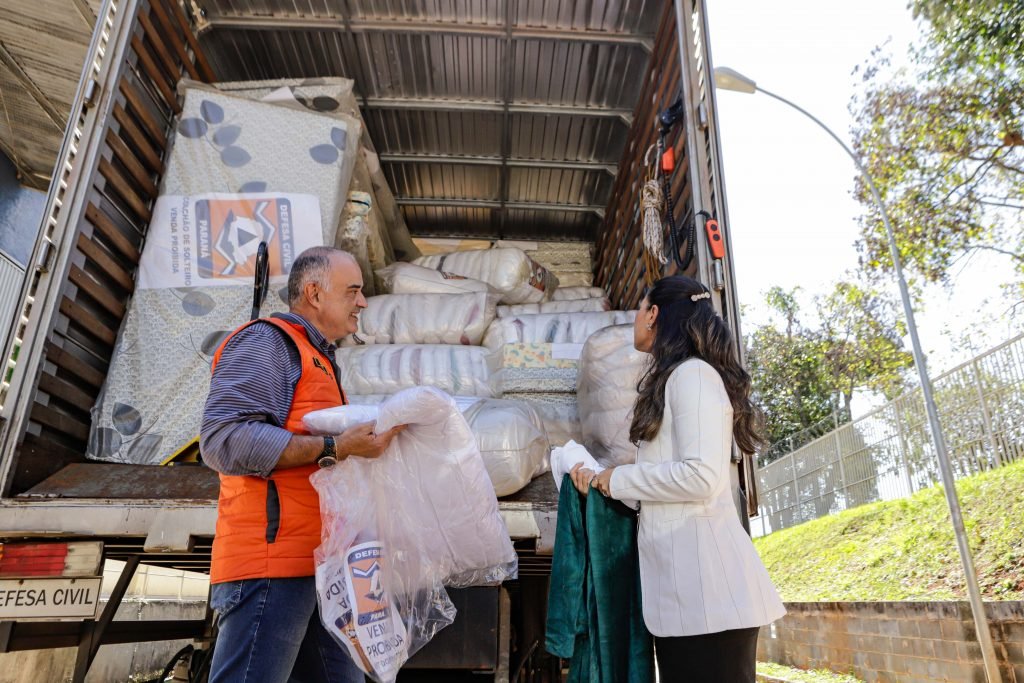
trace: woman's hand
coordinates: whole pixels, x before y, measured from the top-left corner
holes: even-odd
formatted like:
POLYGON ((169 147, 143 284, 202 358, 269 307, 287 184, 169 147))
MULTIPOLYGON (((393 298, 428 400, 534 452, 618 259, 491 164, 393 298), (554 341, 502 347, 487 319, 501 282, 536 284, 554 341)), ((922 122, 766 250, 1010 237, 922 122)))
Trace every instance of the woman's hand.
POLYGON ((588 495, 591 484, 596 478, 596 474, 591 470, 583 467, 583 463, 578 463, 571 468, 569 473, 572 481, 577 490, 585 496, 588 495))
POLYGON ((597 475, 592 485, 602 494, 607 497, 610 497, 610 481, 614 467, 609 467, 597 475))
POLYGON ((597 488, 599 492, 606 496, 610 496, 610 485, 611 473, 614 467, 603 470, 600 474, 596 473, 592 470, 583 467, 582 463, 577 463, 569 472, 574 485, 583 495, 587 495, 591 487, 597 488))

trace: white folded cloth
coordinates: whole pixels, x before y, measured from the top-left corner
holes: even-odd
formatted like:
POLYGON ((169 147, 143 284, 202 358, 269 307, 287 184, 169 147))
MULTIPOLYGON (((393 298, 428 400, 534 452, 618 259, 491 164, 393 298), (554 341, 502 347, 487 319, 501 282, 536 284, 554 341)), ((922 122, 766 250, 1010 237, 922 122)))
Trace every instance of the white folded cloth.
POLYGON ((590 469, 597 474, 606 469, 594 459, 584 446, 570 439, 564 446, 553 448, 550 456, 551 470, 554 477, 556 486, 559 490, 564 475, 568 473, 577 463, 582 463, 584 468, 590 469))

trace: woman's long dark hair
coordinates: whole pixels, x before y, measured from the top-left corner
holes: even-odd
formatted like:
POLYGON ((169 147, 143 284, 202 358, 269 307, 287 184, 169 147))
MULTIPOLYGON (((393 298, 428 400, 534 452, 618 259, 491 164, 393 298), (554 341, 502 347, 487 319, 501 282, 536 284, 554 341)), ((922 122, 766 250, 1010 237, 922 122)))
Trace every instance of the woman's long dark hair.
POLYGON ((724 321, 713 308, 710 298, 703 298, 693 301, 690 297, 708 292, 702 284, 691 278, 677 275, 663 278, 655 282, 646 296, 648 307, 659 306, 655 327, 655 335, 650 352, 652 356, 651 363, 637 384, 638 393, 629 438, 635 445, 653 439, 660 430, 665 406, 665 388, 672 371, 689 358, 699 358, 711 365, 720 375, 733 408, 733 436, 739 448, 746 453, 753 453, 766 442, 761 432, 762 412, 750 401, 751 377, 738 361, 732 334, 724 321))

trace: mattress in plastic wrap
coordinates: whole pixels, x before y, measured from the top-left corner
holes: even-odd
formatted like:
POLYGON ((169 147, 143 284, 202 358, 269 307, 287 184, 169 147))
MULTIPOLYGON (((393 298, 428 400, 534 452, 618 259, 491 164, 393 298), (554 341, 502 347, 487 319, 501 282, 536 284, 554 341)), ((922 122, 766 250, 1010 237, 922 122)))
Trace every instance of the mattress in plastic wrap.
POLYGON ((496 296, 483 293, 463 294, 396 294, 368 297, 367 308, 360 313, 358 331, 344 340, 344 346, 363 344, 448 344, 479 345, 484 334, 495 317, 496 296))
POLYGON ((633 348, 633 327, 624 325, 606 328, 592 335, 584 346, 580 361, 577 389, 577 397, 582 424, 583 444, 602 465, 611 466, 635 462, 636 448, 629 440, 629 432, 636 395, 636 384, 650 356, 633 348))
MULTIPOLYGON (((534 478, 548 470, 549 440, 540 408, 518 401, 460 396, 454 396, 453 400, 466 419, 472 431, 497 496, 507 496, 520 490, 534 478)), ((391 398, 386 394, 349 395, 349 412, 356 406, 373 407, 391 398)), ((306 416, 307 423, 319 433, 329 433, 331 424, 331 409, 306 416)), ((360 421, 376 420, 376 409, 358 415, 360 421)))
MULTIPOLYGON (((214 87, 244 95, 249 98, 279 103, 291 104, 291 100, 311 110, 334 114, 344 114, 361 121, 361 112, 353 92, 354 81, 343 78, 309 78, 256 81, 240 81, 217 83, 214 87)), ((397 259, 408 260, 418 257, 420 253, 413 243, 401 212, 380 166, 379 159, 373 150, 373 143, 364 124, 358 153, 367 168, 369 183, 351 189, 371 193, 380 212, 384 227, 379 234, 384 242, 389 242, 397 259)))
POLYGON ((607 294, 602 288, 586 286, 561 286, 552 294, 552 301, 575 300, 595 298, 606 298, 607 294))
POLYGON ((565 393, 573 391, 576 385, 579 358, 582 351, 582 344, 513 343, 504 345, 492 352, 488 359, 491 370, 491 381, 496 393, 503 394, 507 392, 544 392, 565 393))
POLYGON ((632 323, 636 315, 635 311, 604 311, 600 312, 527 314, 508 316, 495 320, 488 329, 482 344, 495 350, 504 344, 536 342, 582 344, 597 330, 613 325, 632 323))
POLYGON ((575 300, 551 301, 539 303, 530 303, 514 305, 499 305, 497 309, 497 317, 502 318, 516 315, 531 314, 558 313, 577 313, 607 311, 611 309, 610 301, 606 298, 591 298, 575 300))
POLYGON ((452 395, 493 397, 487 363, 487 350, 482 347, 472 346, 391 344, 387 345, 365 345, 338 349, 336 357, 341 373, 341 384, 345 391, 354 394, 393 394, 403 389, 418 386, 433 386, 452 395))
POLYGON ((395 263, 376 271, 377 288, 379 293, 404 294, 426 294, 430 293, 447 294, 470 293, 474 292, 497 293, 496 289, 482 281, 409 263, 395 263))
POLYGON ((549 300, 552 292, 556 289, 559 283, 557 278, 518 249, 510 248, 465 251, 420 257, 413 263, 443 272, 448 272, 486 282, 498 290, 502 297, 501 301, 506 304, 535 303, 549 300))
POLYGON ((359 138, 359 125, 306 110, 271 105, 185 84, 183 108, 140 260, 137 286, 126 314, 101 396, 94 409, 87 455, 90 459, 157 465, 197 436, 209 384, 211 356, 225 336, 250 318, 254 261, 260 239, 270 244, 271 291, 261 313, 287 310, 282 295, 293 258, 307 247, 332 242, 345 192, 343 160, 359 138))

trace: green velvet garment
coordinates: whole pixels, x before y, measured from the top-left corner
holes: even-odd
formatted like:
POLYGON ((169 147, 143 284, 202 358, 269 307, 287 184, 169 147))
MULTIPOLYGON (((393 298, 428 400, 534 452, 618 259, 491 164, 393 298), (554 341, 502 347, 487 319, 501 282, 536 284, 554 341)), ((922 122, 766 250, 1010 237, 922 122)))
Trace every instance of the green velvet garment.
POLYGON ((571 660, 568 683, 652 683, 654 679, 653 641, 643 622, 638 561, 636 513, 625 506, 594 491, 584 498, 576 489, 566 474, 560 492, 546 629, 546 648, 552 655, 571 660))

